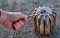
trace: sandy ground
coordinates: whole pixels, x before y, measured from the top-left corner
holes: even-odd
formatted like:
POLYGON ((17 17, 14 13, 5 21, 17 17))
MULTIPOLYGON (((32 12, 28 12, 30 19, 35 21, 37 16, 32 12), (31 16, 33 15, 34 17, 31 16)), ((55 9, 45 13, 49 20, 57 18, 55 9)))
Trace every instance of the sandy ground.
MULTIPOLYGON (((56 32, 54 33, 55 34, 50 37, 53 38, 60 38, 60 0, 0 0, 0 9, 2 9, 8 11, 18 11, 22 12, 26 15, 28 15, 32 14, 34 8, 40 6, 48 6, 54 10, 57 14, 56 28, 56 32)), ((20 29, 18 34, 18 38, 39 38, 35 33, 33 28, 33 24, 32 19, 31 17, 28 22, 24 24, 24 26, 20 29)), ((14 38, 12 37, 14 34, 14 30, 13 29, 9 29, 1 25, 0 26, 0 38, 14 38)), ((17 32, 18 32, 18 31, 17 30, 17 32)), ((42 37, 41 36, 41 38, 42 38, 42 37)))

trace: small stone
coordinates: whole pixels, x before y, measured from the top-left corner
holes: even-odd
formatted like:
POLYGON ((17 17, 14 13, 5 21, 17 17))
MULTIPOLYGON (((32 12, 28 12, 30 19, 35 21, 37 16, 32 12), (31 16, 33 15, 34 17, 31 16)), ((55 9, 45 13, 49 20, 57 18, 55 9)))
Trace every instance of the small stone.
POLYGON ((15 38, 17 38, 16 36, 15 38))
POLYGON ((13 36, 16 37, 16 35, 13 36))
POLYGON ((14 33, 15 35, 17 34, 15 33, 14 33))
POLYGON ((33 34, 32 32, 31 34, 33 34))
POLYGON ((13 35, 10 36, 13 37, 13 35))

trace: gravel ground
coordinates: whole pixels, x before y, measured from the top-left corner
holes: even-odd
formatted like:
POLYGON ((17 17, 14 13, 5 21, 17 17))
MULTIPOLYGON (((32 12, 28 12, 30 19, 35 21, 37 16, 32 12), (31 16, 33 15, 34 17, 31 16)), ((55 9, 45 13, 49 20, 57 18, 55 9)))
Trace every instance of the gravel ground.
MULTIPOLYGON (((60 21, 60 0, 0 0, 0 9, 2 9, 8 11, 18 11, 22 12, 27 15, 33 14, 32 13, 34 8, 40 6, 48 6, 54 10, 57 14, 56 28, 56 33, 55 31, 54 35, 53 35, 49 38, 60 38, 60 25, 59 27, 60 23, 59 25, 60 21)), ((31 17, 27 23, 25 23, 25 24, 19 31, 19 35, 18 33, 19 37, 17 38, 39 38, 35 33, 33 27, 32 19, 31 17)), ((14 38, 12 37, 14 34, 14 30, 13 29, 9 29, 5 27, 0 24, 0 38, 14 38)), ((41 36, 41 38, 42 38, 42 37, 41 36)), ((47 37, 46 36, 46 38, 47 38, 47 37)))

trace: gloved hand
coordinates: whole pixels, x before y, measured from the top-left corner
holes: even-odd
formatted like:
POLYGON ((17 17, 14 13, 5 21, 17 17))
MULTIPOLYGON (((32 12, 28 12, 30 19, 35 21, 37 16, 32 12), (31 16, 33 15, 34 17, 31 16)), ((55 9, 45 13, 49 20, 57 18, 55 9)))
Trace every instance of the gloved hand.
POLYGON ((20 12, 9 12, 1 10, 0 11, 0 24, 2 24, 8 28, 16 28, 14 29, 19 30, 19 28, 20 28, 25 24, 23 23, 27 22, 28 18, 27 19, 28 16, 23 14, 20 12))

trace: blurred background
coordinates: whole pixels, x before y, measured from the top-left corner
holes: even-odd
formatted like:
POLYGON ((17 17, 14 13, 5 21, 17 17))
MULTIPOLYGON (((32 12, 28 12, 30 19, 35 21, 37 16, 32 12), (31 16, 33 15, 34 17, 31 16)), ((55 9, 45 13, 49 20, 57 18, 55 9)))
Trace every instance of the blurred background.
MULTIPOLYGON (((41 6, 45 6, 49 7, 54 10, 57 14, 56 28, 56 32, 54 33, 55 34, 50 37, 55 38, 60 38, 60 0, 0 0, 0 9, 2 9, 8 11, 15 11, 13 12, 17 11, 15 12, 21 12, 26 15, 28 15, 32 14, 34 8, 41 6)), ((33 27, 32 19, 31 17, 27 23, 25 23, 25 24, 19 31, 19 35, 18 33, 19 37, 17 38, 39 38, 35 33, 33 27)), ((1 25, 3 24, 0 24, 0 25, 0 38, 13 38, 14 32, 14 30, 13 29, 9 29, 1 25)))

